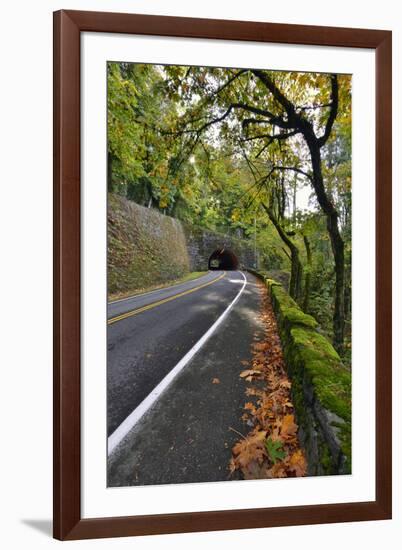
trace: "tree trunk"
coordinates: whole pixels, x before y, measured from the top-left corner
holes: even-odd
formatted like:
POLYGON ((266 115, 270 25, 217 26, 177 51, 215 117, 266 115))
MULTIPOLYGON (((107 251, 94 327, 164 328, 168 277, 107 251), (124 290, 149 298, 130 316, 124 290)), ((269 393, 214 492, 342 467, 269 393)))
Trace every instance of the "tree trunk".
POLYGON ((285 232, 276 218, 271 208, 263 203, 261 203, 268 215, 270 220, 273 224, 282 240, 286 245, 290 251, 291 269, 291 273, 289 285, 289 294, 296 302, 300 303, 302 296, 303 267, 299 255, 299 251, 297 247, 286 234, 285 232))
POLYGON ((327 219, 327 228, 331 243, 334 258, 335 268, 335 298, 333 320, 333 343, 336 350, 340 353, 343 351, 345 315, 344 306, 344 272, 345 268, 344 251, 344 243, 339 231, 338 222, 338 214, 335 208, 326 193, 323 181, 320 149, 316 139, 307 138, 307 141, 311 156, 313 171, 313 177, 312 181, 317 197, 319 203, 327 219))
POLYGON ((297 203, 296 205, 297 197, 297 187, 298 177, 296 173, 293 184, 293 211, 292 215, 293 219, 293 224, 297 223, 296 222, 296 209, 297 203))
POLYGON ((345 274, 350 272, 350 266, 347 266, 346 271, 345 269, 344 299, 344 303, 345 319, 350 319, 351 315, 351 283, 350 276, 345 276, 347 275, 345 274))
POLYGON ((303 271, 303 267, 300 261, 299 256, 299 252, 296 246, 294 244, 291 250, 291 283, 293 278, 293 288, 290 294, 293 299, 300 304, 302 297, 302 289, 303 271))
POLYGON ((343 350, 345 316, 344 307, 344 242, 336 231, 331 237, 331 241, 334 255, 335 265, 335 302, 333 323, 334 329, 334 346, 340 354, 343 350))
POLYGON ((308 313, 310 293, 311 277, 311 271, 312 257, 310 243, 307 236, 303 235, 303 239, 306 251, 307 259, 307 271, 305 275, 304 297, 303 304, 303 310, 308 313))

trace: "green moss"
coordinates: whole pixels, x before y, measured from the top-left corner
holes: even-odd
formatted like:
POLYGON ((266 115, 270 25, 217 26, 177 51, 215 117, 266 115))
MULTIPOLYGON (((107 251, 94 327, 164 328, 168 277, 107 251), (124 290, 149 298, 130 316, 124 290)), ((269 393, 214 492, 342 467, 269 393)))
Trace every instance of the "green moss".
POLYGON ((265 278, 265 283, 269 291, 272 292, 273 287, 281 287, 280 283, 278 283, 275 281, 271 279, 267 278, 265 278))
POLYGON ((317 321, 311 316, 303 312, 300 308, 292 307, 286 307, 288 308, 283 308, 281 313, 283 318, 285 322, 291 324, 304 325, 310 328, 316 328, 318 325, 317 321))
POLYGON ((291 336, 295 345, 299 345, 305 347, 306 359, 309 360, 313 360, 317 358, 326 358, 333 362, 340 364, 340 358, 336 351, 328 340, 322 335, 316 331, 307 329, 303 327, 295 327, 290 329, 291 336))
POLYGON ((349 423, 351 419, 351 375, 347 368, 343 366, 336 351, 324 336, 311 329, 299 327, 295 327, 290 330, 292 341, 294 358, 298 363, 302 363, 304 367, 304 375, 313 386, 316 396, 324 407, 349 423))
POLYGON ((281 307, 293 307, 298 308, 297 304, 283 288, 280 284, 274 281, 270 280, 270 285, 269 287, 271 291, 272 297, 277 301, 278 301, 281 307))

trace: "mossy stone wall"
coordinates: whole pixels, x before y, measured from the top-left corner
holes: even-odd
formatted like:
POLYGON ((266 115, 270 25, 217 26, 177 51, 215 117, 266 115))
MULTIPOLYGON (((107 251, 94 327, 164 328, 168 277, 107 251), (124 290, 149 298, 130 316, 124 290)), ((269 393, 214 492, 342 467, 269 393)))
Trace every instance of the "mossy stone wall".
POLYGON ((279 283, 259 273, 258 275, 266 284, 277 320, 285 359, 292 384, 292 397, 300 429, 299 435, 307 456, 309 475, 351 474, 351 374, 349 369, 343 365, 339 356, 329 341, 317 330, 318 324, 314 318, 304 313, 279 283))
POLYGON ((115 194, 109 194, 108 199, 108 288, 109 294, 145 288, 172 280, 187 274, 190 270, 190 262, 183 227, 179 221, 163 215, 155 210, 146 208, 115 194))

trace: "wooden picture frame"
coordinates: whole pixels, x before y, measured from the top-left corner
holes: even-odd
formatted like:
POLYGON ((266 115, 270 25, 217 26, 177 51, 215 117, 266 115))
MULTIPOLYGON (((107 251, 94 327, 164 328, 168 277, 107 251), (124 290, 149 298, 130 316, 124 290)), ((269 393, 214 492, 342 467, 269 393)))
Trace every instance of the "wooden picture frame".
POLYGON ((391 225, 391 76, 392 34, 388 31, 189 18, 61 10, 54 14, 54 326, 54 537, 63 540, 202 531, 386 519, 391 518, 392 501, 391 472, 391 225), (81 519, 80 426, 80 253, 80 35, 83 31, 246 41, 375 49, 376 62, 376 395, 376 501, 268 508, 89 519, 81 519))

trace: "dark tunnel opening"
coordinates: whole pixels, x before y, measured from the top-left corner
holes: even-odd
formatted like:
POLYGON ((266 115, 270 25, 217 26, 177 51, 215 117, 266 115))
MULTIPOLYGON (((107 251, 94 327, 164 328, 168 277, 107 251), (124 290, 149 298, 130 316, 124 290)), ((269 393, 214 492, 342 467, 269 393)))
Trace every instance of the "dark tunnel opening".
POLYGON ((219 248, 214 251, 211 255, 208 262, 208 270, 238 270, 239 262, 236 256, 231 250, 223 248, 219 248))

